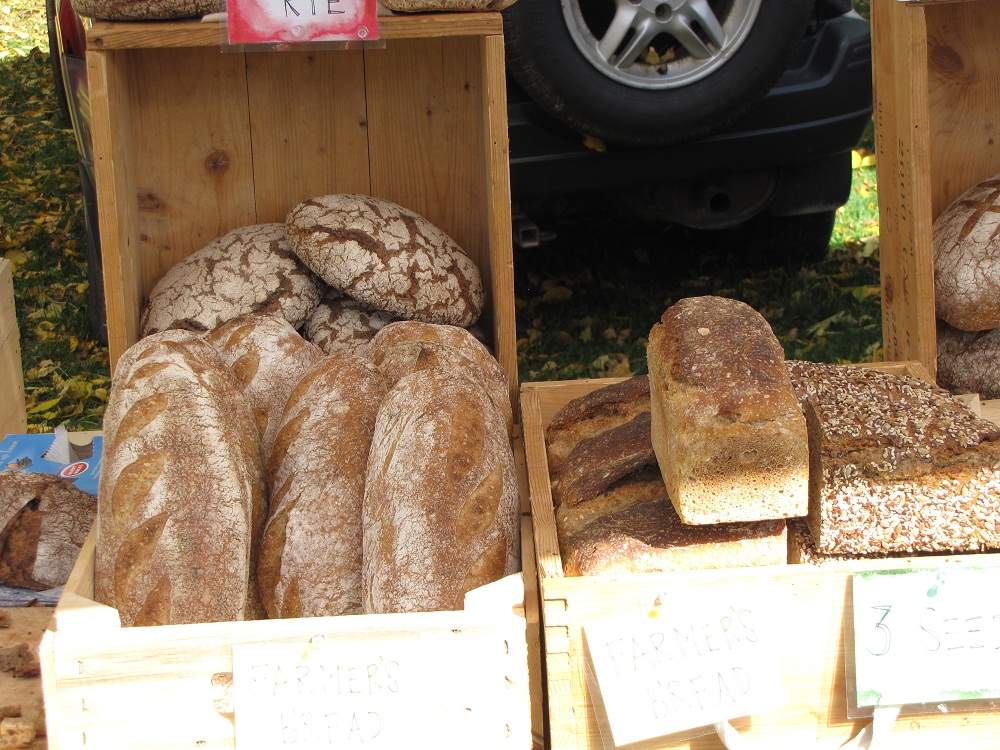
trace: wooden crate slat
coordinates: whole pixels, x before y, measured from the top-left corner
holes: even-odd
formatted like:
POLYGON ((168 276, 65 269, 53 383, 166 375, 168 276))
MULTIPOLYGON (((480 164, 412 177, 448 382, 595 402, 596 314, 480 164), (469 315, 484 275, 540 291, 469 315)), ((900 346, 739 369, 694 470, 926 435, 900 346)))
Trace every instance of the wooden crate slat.
POLYGON ((15 310, 11 263, 0 256, 0 438, 10 433, 23 433, 26 429, 25 394, 23 381, 20 342, 15 310))

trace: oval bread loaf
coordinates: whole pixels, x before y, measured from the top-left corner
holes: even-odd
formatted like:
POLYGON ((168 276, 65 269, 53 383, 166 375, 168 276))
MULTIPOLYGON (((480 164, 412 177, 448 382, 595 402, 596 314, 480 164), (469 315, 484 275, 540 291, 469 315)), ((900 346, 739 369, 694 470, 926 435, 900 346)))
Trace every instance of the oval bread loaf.
POLYGON ((278 304, 282 314, 295 329, 302 325, 319 302, 321 293, 314 277, 297 259, 287 246, 284 225, 272 223, 238 228, 215 240, 173 266, 154 286, 141 320, 142 336, 170 329, 183 329, 202 332, 209 331, 231 319, 278 304))
POLYGON ((1000 327, 1000 174, 980 183, 964 193, 935 219, 933 226, 933 241, 935 261, 935 294, 937 315, 953 327, 968 331, 991 330, 1000 327))
POLYGON ((168 331, 147 338, 134 345, 119 359, 104 421, 105 445, 98 500, 95 587, 97 600, 118 609, 123 625, 151 625, 249 619, 260 614, 251 558, 266 512, 257 431, 246 403, 212 347, 193 332, 168 331))
POLYGON ((368 613, 405 612, 463 609, 464 593, 517 570, 517 488, 512 450, 501 418, 478 383, 459 373, 433 369, 416 372, 399 381, 384 401, 378 415, 368 464, 363 516, 364 557, 363 562, 364 611, 368 613))
POLYGON ((403 321, 390 324, 381 330, 370 343, 371 358, 382 373, 390 388, 403 377, 416 371, 434 368, 454 369, 465 372, 484 388, 491 402, 501 415, 509 432, 514 427, 508 380, 503 370, 487 349, 466 330, 455 326, 429 324, 415 321, 403 321))
POLYGON ((361 612, 362 510, 368 457, 378 409, 387 391, 380 375, 367 359, 349 352, 340 352, 322 360, 304 375, 289 396, 268 465, 268 478, 271 491, 271 513, 262 540, 257 570, 263 606, 271 617, 291 617, 354 614, 361 612))
POLYGON ((1000 399, 1000 328, 984 332, 969 332, 956 329, 939 322, 937 334, 937 349, 938 379, 940 384, 954 393, 978 393, 983 399, 1000 399))
POLYGON ((198 17, 225 10, 225 3, 215 0, 72 0, 72 6, 80 16, 113 21, 152 20, 166 20, 198 17))
POLYGON ((319 348, 308 342, 276 311, 246 315, 223 324, 208 335, 205 339, 218 350, 222 360, 232 373, 251 409, 260 437, 262 459, 267 460, 287 398, 300 377, 323 356, 319 348))
POLYGON ((343 295, 335 290, 330 290, 310 316, 305 327, 306 338, 317 346, 326 354, 332 354, 338 351, 354 351, 364 346, 384 327, 394 319, 386 313, 371 308, 343 295))
POLYGON ((292 209, 286 220, 289 243, 300 259, 330 286, 366 304, 399 317, 466 326, 477 321, 484 303, 484 293, 479 268, 450 237, 421 216, 392 202, 362 195, 328 195, 307 200, 292 209))

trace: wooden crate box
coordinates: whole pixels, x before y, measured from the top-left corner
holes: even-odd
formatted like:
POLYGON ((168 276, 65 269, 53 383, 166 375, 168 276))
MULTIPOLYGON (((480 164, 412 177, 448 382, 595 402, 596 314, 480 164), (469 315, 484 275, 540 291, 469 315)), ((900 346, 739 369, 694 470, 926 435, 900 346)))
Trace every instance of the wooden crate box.
MULTIPOLYGON (((621 378, 523 384, 522 410, 542 608, 550 740, 553 750, 604 750, 601 727, 588 690, 582 628, 589 621, 613 615, 647 612, 662 598, 689 591, 723 600, 735 593, 772 604, 773 617, 766 625, 777 629, 777 640, 789 646, 781 661, 776 664, 786 697, 781 709, 733 723, 754 747, 838 747, 863 729, 871 720, 848 720, 844 635, 852 620, 850 578, 855 571, 865 570, 991 563, 1000 565, 1000 555, 945 556, 836 563, 819 569, 806 565, 695 571, 671 574, 634 574, 603 577, 566 577, 563 571, 553 507, 544 438, 545 428, 556 412, 573 399, 621 378)), ((957 712, 905 718, 894 724, 890 741, 896 747, 936 749, 945 746, 994 750, 1000 731, 1000 712, 957 712)), ((713 733, 690 739, 643 743, 642 748, 717 750, 724 747, 713 733)), ((927 378, 927 372, 917 363, 877 365, 880 369, 927 378)), ((986 404, 984 415, 1000 415, 1000 404, 986 404)))
POLYGON ((963 2, 901 3, 896 0, 876 0, 871 4, 874 57, 875 119, 880 216, 884 348, 888 359, 921 361, 932 374, 937 369, 932 222, 959 194, 1000 170, 1000 57, 997 53, 997 40, 1000 36, 1000 15, 996 0, 967 0, 963 2))
POLYGON ((26 429, 25 396, 23 381, 19 334, 15 312, 11 262, 0 257, 0 438, 8 434, 23 433, 26 429))
POLYGON ((358 192, 393 200, 423 215, 450 234, 480 266, 488 298, 482 322, 517 397, 517 384, 504 55, 501 17, 496 12, 436 16, 381 18, 382 48, 272 52, 222 51, 223 27, 216 23, 94 23, 88 31, 88 72, 111 362, 138 339, 141 310, 153 285, 174 263, 232 228, 253 223, 283 221, 288 211, 302 199, 331 192, 358 192))

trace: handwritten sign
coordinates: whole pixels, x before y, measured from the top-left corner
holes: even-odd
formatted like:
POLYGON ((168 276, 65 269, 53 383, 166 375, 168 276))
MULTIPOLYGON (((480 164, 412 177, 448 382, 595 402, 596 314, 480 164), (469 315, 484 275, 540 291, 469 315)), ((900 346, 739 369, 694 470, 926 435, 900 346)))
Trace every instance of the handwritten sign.
POLYGON ((430 642, 357 639, 288 644, 249 644, 233 646, 233 682, 237 749, 248 750, 347 748, 391 748, 432 746, 439 748, 504 747, 508 727, 501 709, 502 672, 495 685, 487 678, 493 665, 484 662, 483 640, 460 639, 430 642))
POLYGON ((1000 600, 994 595, 1000 585, 1000 568, 954 569, 860 572, 853 576, 854 644, 857 702, 859 707, 903 705, 977 699, 1000 698, 1000 600))
POLYGON ((228 22, 228 37, 230 44, 290 43, 371 40, 378 38, 377 11, 376 0, 227 0, 228 22))
POLYGON ((643 614, 611 618, 583 626, 596 693, 595 703, 602 703, 615 747, 655 738, 768 709, 781 702, 781 690, 774 662, 775 654, 766 628, 761 627, 754 602, 714 601, 703 596, 683 599, 671 598, 662 606, 643 614))

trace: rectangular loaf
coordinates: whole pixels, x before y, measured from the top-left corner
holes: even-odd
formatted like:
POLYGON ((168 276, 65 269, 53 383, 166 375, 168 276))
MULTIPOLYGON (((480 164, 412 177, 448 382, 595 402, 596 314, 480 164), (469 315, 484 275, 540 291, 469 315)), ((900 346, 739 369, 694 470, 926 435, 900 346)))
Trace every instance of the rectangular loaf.
POLYGON ((707 296, 682 300, 668 309, 650 334, 647 353, 650 373, 653 447, 671 499, 682 522, 689 524, 754 521, 806 515, 808 502, 808 453, 805 421, 790 382, 781 347, 763 316, 742 302, 707 296))
POLYGON ((975 415, 966 405, 940 388, 917 379, 862 368, 793 362, 787 364, 795 388, 804 405, 810 434, 811 479, 808 524, 818 551, 825 554, 858 555, 928 552, 966 552, 1000 548, 1000 429, 975 415))

